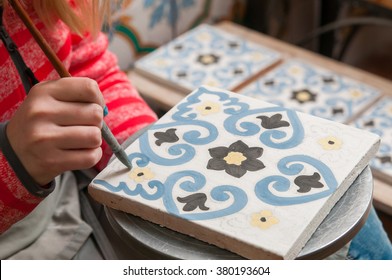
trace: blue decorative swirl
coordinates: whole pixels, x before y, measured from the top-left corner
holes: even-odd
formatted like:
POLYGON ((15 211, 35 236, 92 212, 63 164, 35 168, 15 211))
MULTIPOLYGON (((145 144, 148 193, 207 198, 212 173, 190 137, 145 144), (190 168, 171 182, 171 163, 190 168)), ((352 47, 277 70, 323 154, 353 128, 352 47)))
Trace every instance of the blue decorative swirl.
POLYGON ((166 123, 153 125, 148 131, 151 132, 165 128, 170 128, 182 126, 187 126, 188 130, 193 126, 206 129, 208 133, 206 136, 202 136, 201 132, 196 130, 191 130, 186 132, 182 135, 182 139, 187 143, 179 143, 171 145, 167 150, 168 154, 173 156, 173 158, 159 156, 152 148, 150 144, 155 142, 149 140, 150 134, 146 133, 142 134, 137 141, 139 142, 139 147, 142 154, 145 158, 154 163, 166 166, 173 166, 183 164, 193 159, 195 155, 195 148, 191 145, 205 145, 214 141, 218 135, 218 129, 212 124, 205 121, 194 120, 190 121, 166 123))
POLYGON ((258 88, 254 91, 256 95, 260 94, 260 95, 268 97, 275 98, 282 95, 285 91, 283 91, 287 88, 293 88, 296 86, 297 82, 294 78, 290 76, 286 76, 277 74, 276 76, 271 76, 271 78, 267 77, 258 83, 256 83, 258 88), (272 79, 273 81, 273 85, 265 85, 265 83, 272 79))
MULTIPOLYGON (((174 65, 172 66, 166 66, 165 73, 169 80, 171 80, 175 81, 180 79, 185 82, 187 82, 193 84, 199 83, 205 79, 207 74, 205 72, 201 71, 193 71, 189 65, 174 65), (178 74, 182 72, 187 74, 185 75, 187 76, 179 78, 178 74)), ((163 69, 160 70, 163 71, 163 69)))
POLYGON ((196 92, 188 97, 186 102, 182 103, 177 106, 177 110, 172 116, 173 122, 156 124, 149 129, 150 132, 165 128, 169 128, 183 126, 187 126, 189 131, 185 132, 182 136, 182 139, 187 143, 179 143, 171 145, 168 149, 168 154, 173 156, 173 158, 169 158, 160 156, 152 149, 149 137, 149 133, 145 133, 138 138, 141 153, 150 161, 159 165, 172 166, 183 164, 193 159, 195 155, 195 148, 191 145, 205 145, 214 141, 219 134, 217 128, 210 122, 196 119, 199 116, 191 111, 194 110, 194 105, 201 102, 200 97, 203 94, 208 93, 217 96, 227 107, 225 112, 232 113, 236 113, 248 110, 248 105, 245 103, 238 102, 238 98, 234 98, 226 93, 219 91, 210 90, 204 87, 200 87, 196 92), (202 136, 202 132, 195 129, 189 129, 193 126, 208 130, 207 136, 202 136))
POLYGON ((279 192, 287 192, 292 187, 289 179, 279 175, 266 177, 257 183, 255 187, 255 193, 259 200, 272 205, 283 206, 288 205, 301 204, 327 197, 333 193, 337 188, 338 184, 332 171, 323 163, 309 156, 303 155, 293 155, 281 159, 278 164, 278 168, 284 175, 294 176, 299 174, 303 170, 304 166, 302 163, 306 163, 312 166, 319 172, 326 183, 327 189, 317 193, 305 195, 299 194, 295 197, 279 196, 276 195, 269 190, 270 186, 279 192), (301 162, 299 163, 292 163, 294 162, 301 162))
POLYGON ((232 42, 238 43, 237 44, 236 48, 230 48, 229 44, 229 41, 218 33, 214 32, 215 33, 213 39, 210 44, 211 49, 214 50, 220 50, 226 54, 229 55, 240 55, 252 51, 253 49, 249 47, 246 43, 246 41, 238 40, 238 38, 233 38, 232 42))
POLYGON ((145 167, 150 161, 148 157, 144 154, 140 153, 133 153, 129 155, 128 154, 128 158, 132 163, 135 159, 139 158, 139 160, 136 160, 136 165, 140 167, 145 167))
POLYGON ((97 179, 92 181, 95 184, 101 185, 110 191, 114 193, 122 191, 126 194, 130 196, 135 196, 139 195, 143 198, 147 200, 156 200, 162 197, 162 196, 164 192, 164 188, 163 184, 158 181, 150 181, 148 184, 149 187, 156 190, 155 193, 151 194, 146 191, 141 184, 136 184, 136 188, 132 191, 125 182, 120 182, 118 186, 115 186, 111 184, 104 180, 97 179))
POLYGON ((392 155, 392 148, 388 144, 384 143, 381 142, 377 155, 377 156, 372 159, 371 163, 371 167, 372 167, 388 174, 392 174, 392 173, 390 173, 392 170, 392 164, 389 162, 384 163, 379 159, 384 156, 392 155))
POLYGON ((197 213, 180 213, 173 198, 173 189, 177 182, 185 178, 190 178, 193 180, 188 180, 179 184, 180 188, 186 191, 193 192, 201 190, 206 185, 206 179, 201 173, 190 170, 173 173, 168 177, 164 184, 165 186, 165 191, 163 199, 164 204, 168 213, 190 220, 206 220, 226 216, 238 212, 246 206, 248 200, 245 192, 239 188, 234 186, 225 185, 214 187, 211 192, 211 198, 217 201, 226 201, 230 199, 230 193, 235 201, 227 208, 209 212, 197 213))
POLYGON ((197 118, 199 114, 192 112, 195 104, 199 104, 203 101, 199 98, 203 95, 207 93, 207 94, 216 96, 221 103, 225 107, 224 112, 228 114, 235 114, 245 112, 249 109, 249 105, 243 102, 239 102, 239 99, 235 97, 232 97, 228 94, 224 92, 211 90, 207 88, 202 86, 200 87, 193 93, 186 98, 186 101, 177 105, 177 111, 172 115, 172 119, 180 122, 193 120, 197 118))
POLYGON ((374 107, 371 112, 362 118, 358 119, 355 123, 356 127, 360 128, 364 128, 366 123, 370 121, 374 121, 375 122, 374 126, 366 127, 366 129, 382 137, 388 130, 388 128, 392 127, 392 114, 388 110, 392 100, 391 98, 386 98, 379 101, 374 107))
POLYGON ((325 101, 325 105, 324 105, 320 107, 314 107, 316 108, 310 110, 310 114, 332 120, 339 121, 344 121, 350 116, 353 114, 353 106, 352 101, 344 98, 332 98, 325 101), (331 115, 331 108, 336 108, 339 107, 343 107, 344 112, 342 116, 331 115))
POLYGON ((216 79, 220 81, 221 85, 221 87, 226 88, 229 86, 233 79, 233 73, 236 69, 240 69, 244 72, 240 74, 243 76, 249 76, 252 70, 253 63, 251 62, 248 63, 240 61, 240 62, 235 61, 227 64, 225 68, 221 69, 218 69, 215 73, 214 71, 213 75, 216 79))
MULTIPOLYGON (((218 135, 218 131, 216 127, 212 124, 208 122, 199 120, 189 120, 187 121, 181 121, 169 123, 157 124, 151 127, 149 131, 159 130, 165 128, 173 128, 181 126, 186 126, 189 131, 185 132, 182 138, 188 143, 196 145, 204 145, 209 143, 215 140, 218 135), (204 137, 201 137, 201 133, 196 130, 190 130, 192 126, 204 128, 208 131, 208 135, 204 137)), ((144 136, 147 137, 149 136, 144 136)))
POLYGON ((287 136, 287 133, 283 131, 275 129, 266 130, 260 134, 260 141, 264 144, 272 148, 283 149, 287 149, 292 148, 302 143, 304 135, 304 130, 300 120, 299 119, 296 112, 294 111, 279 107, 271 107, 269 108, 250 110, 241 114, 237 114, 229 117, 224 121, 224 126, 227 131, 233 134, 243 136, 249 136, 257 134, 261 130, 261 126, 251 122, 243 122, 238 125, 244 130, 241 131, 237 129, 236 123, 240 121, 243 118, 253 115, 270 112, 286 112, 290 123, 293 134, 288 140, 281 142, 277 142, 273 140, 277 140, 282 139, 287 136))
POLYGON ((176 158, 170 158, 162 157, 158 155, 152 150, 148 137, 148 133, 144 133, 146 134, 141 135, 139 139, 139 144, 141 152, 148 157, 150 161, 159 165, 168 166, 174 166, 186 163, 193 159, 195 155, 195 148, 190 145, 186 144, 177 144, 173 145, 168 149, 168 153, 176 158))
POLYGON ((311 66, 302 64, 302 68, 303 66, 306 70, 303 79, 304 84, 311 87, 320 87, 320 91, 325 93, 328 94, 337 94, 342 91, 346 90, 348 87, 339 76, 335 75, 331 73, 319 73, 310 68, 310 67, 311 66), (334 83, 329 84, 322 81, 323 77, 321 76, 328 77, 334 79, 334 83))

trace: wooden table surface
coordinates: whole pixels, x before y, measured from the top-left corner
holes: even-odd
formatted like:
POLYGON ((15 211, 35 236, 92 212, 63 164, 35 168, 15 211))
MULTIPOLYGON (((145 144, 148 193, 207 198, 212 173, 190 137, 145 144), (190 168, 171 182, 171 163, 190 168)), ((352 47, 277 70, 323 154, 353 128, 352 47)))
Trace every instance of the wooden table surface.
MULTIPOLYGON (((350 66, 309 51, 284 42, 251 30, 231 22, 222 22, 216 25, 216 26, 224 30, 265 46, 273 49, 281 53, 282 57, 281 61, 277 64, 256 76, 248 82, 235 90, 239 90, 282 63, 288 59, 297 58, 322 67, 351 78, 360 81, 376 88, 381 92, 381 97, 387 95, 392 95, 392 82, 383 78, 370 73, 350 66)), ((183 99, 187 94, 167 85, 164 85, 135 72, 131 71, 129 77, 142 96, 153 105, 164 110, 168 110, 183 99)), ((380 179, 374 174, 374 184, 373 203, 376 208, 392 215, 392 182, 385 180, 385 178, 380 179)), ((369 105, 347 122, 348 123, 355 119, 379 99, 369 105)))

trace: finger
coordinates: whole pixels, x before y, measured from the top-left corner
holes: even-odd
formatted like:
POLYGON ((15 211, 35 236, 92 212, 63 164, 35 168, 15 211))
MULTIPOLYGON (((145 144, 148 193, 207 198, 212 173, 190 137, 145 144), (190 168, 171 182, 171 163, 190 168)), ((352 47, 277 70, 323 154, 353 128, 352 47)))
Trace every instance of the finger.
POLYGON ((86 169, 93 167, 98 163, 102 156, 102 151, 101 146, 97 148, 89 149, 61 150, 59 149, 51 149, 51 153, 44 153, 36 154, 31 157, 32 160, 29 160, 23 164, 30 174, 39 185, 44 185, 53 180, 53 178, 66 171, 86 169))
POLYGON ((99 148, 89 149, 67 150, 63 150, 56 153, 58 157, 57 161, 54 162, 60 170, 61 173, 65 171, 72 170, 77 170, 86 169, 90 168, 94 166, 98 163, 102 156, 102 150, 99 146, 99 148))
POLYGON ((51 141, 56 148, 60 150, 67 150, 88 149, 92 149, 100 147, 102 143, 102 135, 101 131, 98 127, 94 126, 69 126, 65 127, 59 127, 52 132, 53 134, 51 141))
POLYGON ((57 100, 67 102, 97 103, 103 107, 105 106, 105 103, 102 94, 96 81, 88 78, 76 77, 72 77, 70 78, 62 78, 58 80, 45 82, 35 85, 32 89, 33 92, 49 91, 52 96, 57 100))
POLYGON ((96 126, 100 128, 102 127, 103 117, 103 108, 99 105, 95 103, 82 103, 68 102, 66 105, 62 104, 53 109, 55 112, 52 121, 60 126, 96 126))

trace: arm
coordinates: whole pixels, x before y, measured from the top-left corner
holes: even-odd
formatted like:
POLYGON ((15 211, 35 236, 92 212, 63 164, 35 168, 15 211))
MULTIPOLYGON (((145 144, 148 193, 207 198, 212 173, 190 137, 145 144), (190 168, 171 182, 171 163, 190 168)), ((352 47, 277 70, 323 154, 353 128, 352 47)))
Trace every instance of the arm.
POLYGON ((110 158, 111 151, 104 143, 102 147, 106 153, 98 165, 98 159, 102 156, 100 129, 95 129, 100 126, 103 114, 102 107, 104 103, 100 90, 104 93, 105 102, 111 111, 105 120, 120 142, 127 139, 129 135, 155 120, 156 116, 139 96, 135 89, 130 85, 126 76, 118 69, 114 56, 106 51, 107 42, 101 35, 100 40, 93 42, 76 40, 71 60, 71 74, 75 76, 86 76, 96 80, 99 84, 99 88, 88 79, 72 78, 66 78, 55 81, 41 83, 33 87, 27 97, 14 114, 7 127, 0 132, 9 143, 8 149, 1 140, 0 167, 1 171, 0 186, 0 234, 33 210, 43 198, 29 192, 27 185, 22 183, 25 173, 31 175, 32 181, 39 186, 45 186, 58 175, 67 170, 80 169, 85 169, 95 165, 102 169, 110 158), (23 167, 21 172, 12 165, 13 160, 4 155, 11 150, 23 167))
POLYGON ((51 181, 58 175, 69 170, 90 168, 96 164, 102 156, 101 143, 101 127, 103 116, 103 98, 96 82, 86 78, 65 78, 57 80, 39 83, 32 88, 24 101, 20 104, 7 125, 3 124, 0 131, 1 162, 0 197, 0 233, 5 231, 13 224, 28 214, 54 187, 51 181))
MULTIPOLYGON (((18 159, 12 156, 13 152, 9 145, 7 137, 5 133, 6 123, 0 123, 0 172, 2 175, 0 178, 0 191, 1 195, 0 200, 0 211, 1 215, 0 224, 0 234, 8 229, 11 225, 15 223, 32 211, 53 188, 55 184, 53 184, 47 189, 42 189, 43 193, 39 196, 34 195, 27 190, 18 177, 23 177, 25 175, 29 176, 26 172, 23 166, 16 167, 20 163, 18 159), (12 168, 10 164, 14 165, 12 168)), ((30 186, 33 184, 32 189, 36 188, 39 192, 40 188, 30 181, 30 186)))

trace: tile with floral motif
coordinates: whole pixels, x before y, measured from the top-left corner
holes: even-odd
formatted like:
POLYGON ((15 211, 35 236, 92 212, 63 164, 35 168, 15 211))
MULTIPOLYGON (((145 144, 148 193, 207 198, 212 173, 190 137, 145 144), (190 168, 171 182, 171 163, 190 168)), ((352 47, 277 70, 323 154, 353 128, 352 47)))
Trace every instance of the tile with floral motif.
POLYGON ((129 171, 116 159, 93 180, 89 187, 90 194, 98 201, 110 207, 134 214, 145 219, 226 249, 250 259, 294 259, 320 223, 375 154, 379 143, 379 137, 372 133, 339 123, 301 113, 245 96, 211 87, 199 87, 173 108, 146 131, 125 150, 134 167, 129 171))
POLYGON ((139 72, 164 83, 174 86, 187 93, 202 85, 213 86, 231 90, 239 86, 247 80, 278 61, 280 57, 279 53, 235 35, 226 32, 210 25, 204 24, 182 35, 139 60, 135 64, 135 71, 139 72))
POLYGON ((293 59, 286 62, 253 83, 242 89, 239 93, 289 108, 331 120, 345 123, 372 103, 380 96, 380 92, 376 89, 368 85, 315 65, 299 60, 293 59))
POLYGON ((392 97, 384 97, 353 123, 358 128, 367 130, 381 136, 381 142, 379 150, 376 156, 372 160, 370 164, 371 168, 377 172, 375 174, 392 181, 392 97))

